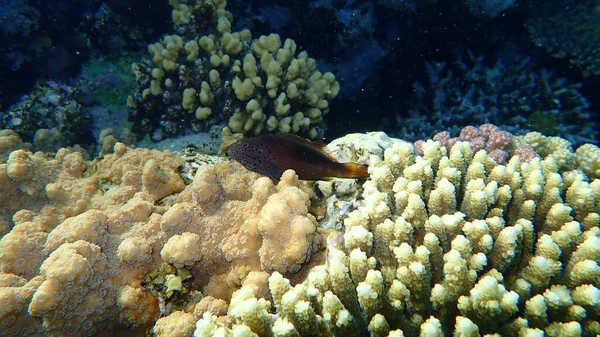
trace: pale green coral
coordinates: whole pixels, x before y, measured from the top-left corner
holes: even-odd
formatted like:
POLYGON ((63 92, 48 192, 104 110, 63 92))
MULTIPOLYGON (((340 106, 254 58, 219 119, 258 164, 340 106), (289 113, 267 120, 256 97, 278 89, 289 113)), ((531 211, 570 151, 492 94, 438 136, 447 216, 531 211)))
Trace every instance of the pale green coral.
POLYGON ((600 150, 596 145, 590 144, 583 144, 574 152, 571 144, 565 139, 558 137, 548 137, 538 132, 530 132, 523 136, 518 136, 514 137, 514 141, 517 146, 530 146, 540 155, 545 158, 552 157, 556 162, 559 168, 560 172, 577 168, 584 172, 590 180, 600 178, 600 150))

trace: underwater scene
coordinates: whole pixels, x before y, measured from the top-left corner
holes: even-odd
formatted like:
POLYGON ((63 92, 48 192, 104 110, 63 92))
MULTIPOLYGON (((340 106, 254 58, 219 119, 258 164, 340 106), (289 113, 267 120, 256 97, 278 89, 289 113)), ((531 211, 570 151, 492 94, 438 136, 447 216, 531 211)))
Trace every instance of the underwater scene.
POLYGON ((600 0, 147 0, 0 0, 0 336, 301 337, 598 337, 600 331, 600 0))

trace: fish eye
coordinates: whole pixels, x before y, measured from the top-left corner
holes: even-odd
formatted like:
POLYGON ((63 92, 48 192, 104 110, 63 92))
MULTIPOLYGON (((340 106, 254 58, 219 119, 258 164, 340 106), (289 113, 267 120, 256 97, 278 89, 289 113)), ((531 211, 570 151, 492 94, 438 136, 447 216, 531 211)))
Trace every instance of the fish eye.
POLYGON ((242 143, 242 145, 241 143, 242 147, 247 148, 248 147, 248 143, 242 143))

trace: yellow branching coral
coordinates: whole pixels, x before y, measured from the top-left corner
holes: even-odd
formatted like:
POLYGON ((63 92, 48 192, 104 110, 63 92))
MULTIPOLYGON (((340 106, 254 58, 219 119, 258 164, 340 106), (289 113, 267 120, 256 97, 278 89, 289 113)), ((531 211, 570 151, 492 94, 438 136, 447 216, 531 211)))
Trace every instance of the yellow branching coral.
MULTIPOLYGON (((234 324, 244 324, 258 335, 296 335, 351 336, 369 333, 374 336, 430 336, 531 335, 566 336, 597 335, 600 331, 598 311, 600 307, 600 232, 599 227, 600 183, 590 171, 560 160, 575 156, 568 146, 562 147, 566 152, 558 156, 556 151, 526 163, 515 156, 505 165, 496 164, 483 150, 473 154, 468 144, 459 142, 448 152, 436 141, 423 144, 424 155, 418 156, 410 144, 397 143, 387 148, 381 157, 370 156, 371 179, 363 184, 363 204, 345 218, 345 234, 330 234, 327 265, 315 267, 303 283, 293 287, 276 272, 271 275, 269 283, 276 312, 272 312, 265 306, 259 315, 277 315, 267 329, 231 315, 234 324)), ((197 324, 202 327, 216 318, 206 314, 197 324)), ((220 324, 224 335, 233 335, 230 325, 220 324)), ((238 303, 231 301, 228 315, 237 310, 238 303)), ((203 330, 196 330, 196 336, 207 336, 203 330)))
POLYGON ((313 139, 323 134, 323 118, 330 112, 329 102, 338 95, 340 87, 332 72, 319 72, 316 61, 304 51, 297 53, 296 43, 290 39, 284 40, 275 33, 254 38, 248 29, 232 32, 232 15, 225 9, 227 1, 193 0, 179 0, 170 2, 174 9, 172 18, 179 35, 166 35, 159 41, 148 46, 151 59, 133 64, 132 69, 140 86, 135 94, 129 97, 132 118, 144 132, 152 132, 155 139, 168 135, 177 134, 186 129, 197 131, 208 128, 215 123, 226 124, 233 132, 247 134, 275 133, 279 132, 300 134, 313 139), (198 36, 199 31, 206 35, 198 36))

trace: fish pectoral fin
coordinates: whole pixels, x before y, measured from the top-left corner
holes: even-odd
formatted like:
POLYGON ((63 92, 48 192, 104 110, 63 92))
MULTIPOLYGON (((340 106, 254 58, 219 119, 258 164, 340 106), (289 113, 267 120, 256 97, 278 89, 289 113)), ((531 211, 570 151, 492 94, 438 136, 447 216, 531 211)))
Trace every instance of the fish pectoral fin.
POLYGON ((279 181, 284 172, 285 171, 273 164, 271 164, 268 169, 267 171, 267 175, 273 180, 279 181))

